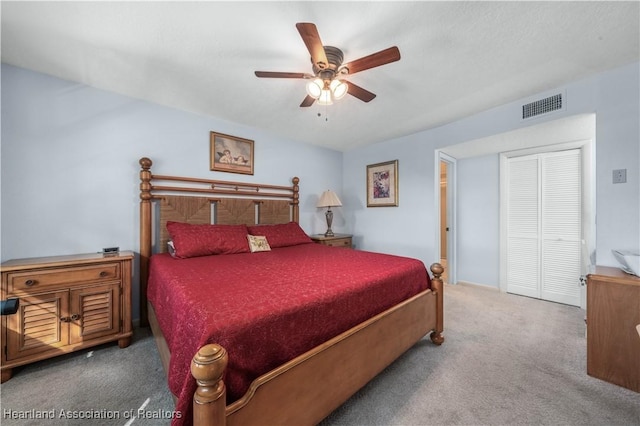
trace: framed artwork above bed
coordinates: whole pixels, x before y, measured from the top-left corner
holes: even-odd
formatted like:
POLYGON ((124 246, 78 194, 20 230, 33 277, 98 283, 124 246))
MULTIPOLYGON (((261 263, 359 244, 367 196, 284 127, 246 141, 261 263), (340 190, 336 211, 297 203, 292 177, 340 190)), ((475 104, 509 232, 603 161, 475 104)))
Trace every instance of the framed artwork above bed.
POLYGON ((213 132, 210 132, 210 170, 254 175, 254 141, 229 135, 213 132))
POLYGON ((379 207, 398 206, 398 160, 394 160, 386 162, 369 165, 367 167, 367 207, 379 207))

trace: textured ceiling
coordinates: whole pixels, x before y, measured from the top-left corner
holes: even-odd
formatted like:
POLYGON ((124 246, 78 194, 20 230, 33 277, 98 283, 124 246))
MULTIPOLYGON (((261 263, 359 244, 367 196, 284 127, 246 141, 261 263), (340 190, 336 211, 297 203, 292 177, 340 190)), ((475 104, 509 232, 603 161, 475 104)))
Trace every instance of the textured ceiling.
POLYGON ((252 2, 1 2, 3 62, 141 99, 266 130, 283 138, 345 150, 429 129, 502 104, 562 86, 568 82, 640 60, 640 2, 628 2, 252 2), (394 45, 400 50, 402 60, 350 76, 350 81, 378 95, 367 104, 350 95, 330 106, 298 107, 305 96, 305 80, 283 79, 258 79, 253 71, 311 72, 310 56, 295 26, 297 22, 315 22, 323 44, 342 48, 346 63, 394 45))

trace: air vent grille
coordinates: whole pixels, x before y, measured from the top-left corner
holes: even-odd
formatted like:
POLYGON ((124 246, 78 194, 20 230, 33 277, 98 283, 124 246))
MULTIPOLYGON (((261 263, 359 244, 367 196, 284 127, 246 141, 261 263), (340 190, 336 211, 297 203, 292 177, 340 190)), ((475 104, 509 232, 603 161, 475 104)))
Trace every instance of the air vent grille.
POLYGON ((522 118, 525 119, 537 116, 543 114, 562 109, 562 102, 563 104, 562 94, 558 94, 536 101, 526 104, 522 106, 522 118))

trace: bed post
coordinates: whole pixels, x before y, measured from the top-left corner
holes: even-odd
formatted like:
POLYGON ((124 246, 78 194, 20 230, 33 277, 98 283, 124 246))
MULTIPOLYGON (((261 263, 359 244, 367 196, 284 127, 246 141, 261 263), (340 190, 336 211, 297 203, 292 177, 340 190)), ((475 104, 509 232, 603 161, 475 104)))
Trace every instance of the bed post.
POLYGON ((140 325, 145 327, 149 325, 148 319, 147 296, 147 285, 149 269, 149 259, 151 255, 152 247, 151 222, 151 179, 152 175, 150 171, 153 162, 148 158, 144 157, 139 160, 141 166, 140 177, 140 274, 140 325))
POLYGON ((292 200, 293 207, 293 221, 299 224, 299 180, 300 180, 297 176, 292 179, 293 185, 293 197, 292 195, 293 201, 292 200))
POLYGON ((433 274, 432 284, 432 288, 436 296, 436 326, 430 337, 433 343, 440 346, 444 341, 444 337, 442 336, 443 328, 443 312, 444 300, 443 295, 444 287, 441 275, 444 271, 443 265, 437 263, 431 265, 430 269, 433 274))
POLYGON ((223 381, 223 377, 228 361, 228 356, 226 351, 222 346, 215 344, 208 344, 199 349, 197 353, 192 360, 191 365, 191 372, 198 385, 193 397, 193 426, 199 426, 203 425, 212 426, 224 426, 226 423, 226 389, 223 381))

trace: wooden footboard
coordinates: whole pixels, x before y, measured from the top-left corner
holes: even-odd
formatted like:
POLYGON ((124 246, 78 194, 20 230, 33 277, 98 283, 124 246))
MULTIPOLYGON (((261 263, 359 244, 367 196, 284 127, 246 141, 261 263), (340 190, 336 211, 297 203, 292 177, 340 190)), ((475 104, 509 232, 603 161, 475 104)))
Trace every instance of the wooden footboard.
POLYGON ((431 332, 431 340, 439 346, 443 341, 443 286, 440 275, 443 271, 442 265, 432 264, 432 290, 425 291, 378 315, 256 379, 243 398, 226 407, 225 388, 223 378, 228 358, 226 350, 221 346, 214 344, 203 346, 193 358, 191 371, 198 384, 193 403, 194 425, 223 425, 282 424, 313 425, 321 421, 425 335, 431 332))

